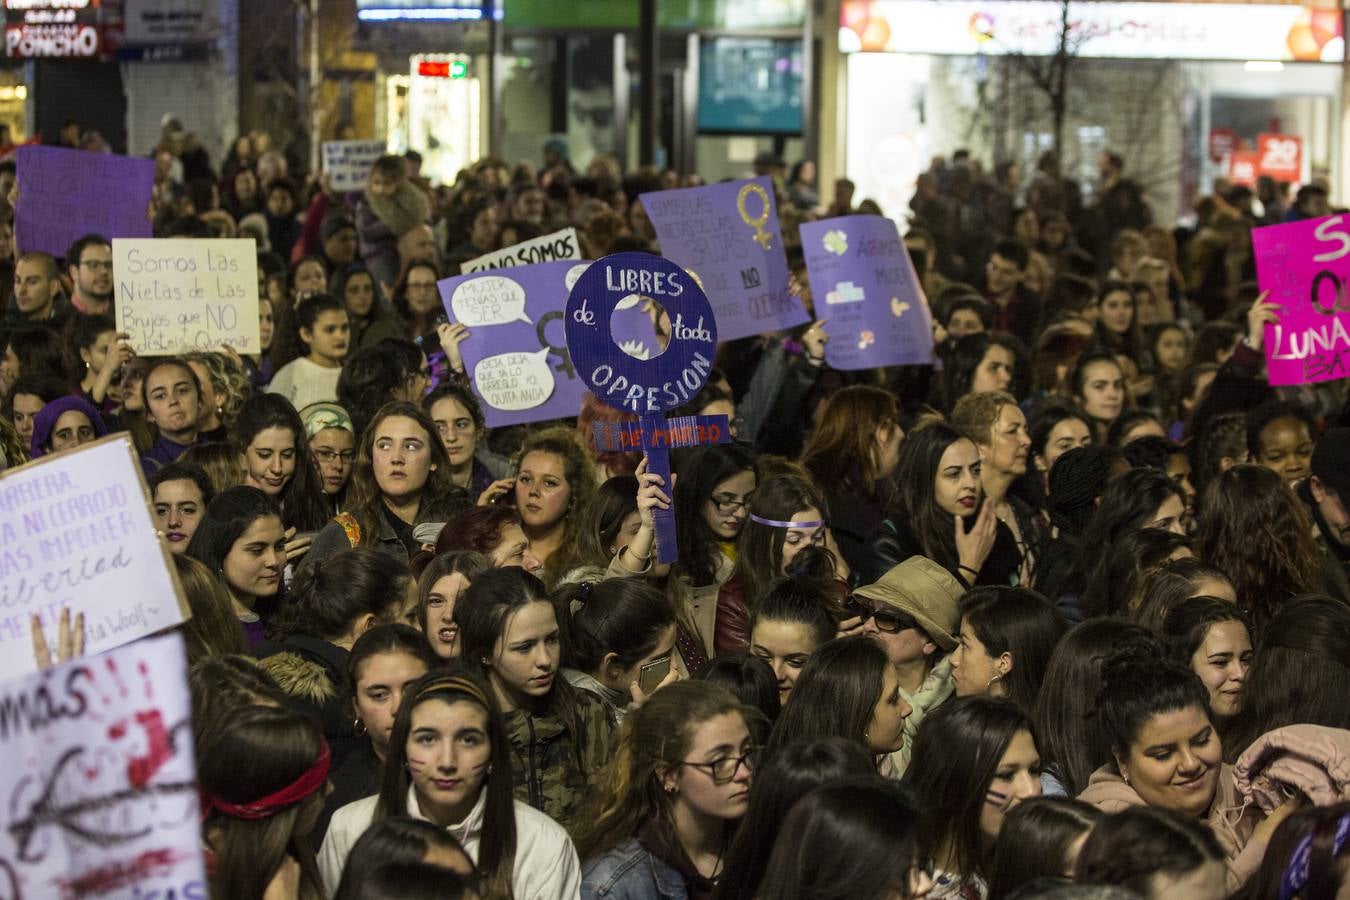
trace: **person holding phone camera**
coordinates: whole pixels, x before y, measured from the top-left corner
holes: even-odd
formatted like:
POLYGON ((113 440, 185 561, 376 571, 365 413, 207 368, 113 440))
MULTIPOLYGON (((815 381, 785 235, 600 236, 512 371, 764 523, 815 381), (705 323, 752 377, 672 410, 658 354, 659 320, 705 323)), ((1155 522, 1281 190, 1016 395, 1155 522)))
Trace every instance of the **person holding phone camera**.
POLYGON ((612 723, 617 726, 628 712, 642 704, 656 690, 679 679, 679 671, 672 664, 677 632, 674 607, 664 593, 645 579, 634 577, 565 586, 554 594, 560 619, 564 619, 563 676, 574 688, 591 693, 601 700, 612 723))

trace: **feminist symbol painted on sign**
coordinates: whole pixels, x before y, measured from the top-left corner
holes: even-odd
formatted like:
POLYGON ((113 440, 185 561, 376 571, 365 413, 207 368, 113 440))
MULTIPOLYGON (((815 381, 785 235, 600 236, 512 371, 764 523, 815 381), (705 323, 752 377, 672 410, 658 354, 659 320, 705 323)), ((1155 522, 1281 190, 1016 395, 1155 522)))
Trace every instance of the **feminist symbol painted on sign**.
MULTIPOLYGON (((595 261, 578 279, 569 296, 565 319, 567 348, 578 373, 598 399, 619 410, 639 415, 639 422, 595 426, 596 449, 615 451, 642 450, 648 457, 648 471, 670 484, 670 448, 731 442, 726 416, 689 416, 666 420, 665 413, 693 399, 709 378, 717 342, 716 323, 707 297, 689 273, 669 260, 643 253, 620 253, 595 261), (612 320, 617 306, 631 306, 634 297, 660 305, 669 319, 669 340, 664 349, 642 360, 625 353, 615 341, 612 320)), ((658 561, 668 564, 676 559, 674 510, 654 510, 658 561)))
POLYGON ((771 206, 768 193, 764 187, 754 182, 749 182, 740 189, 737 198, 737 210, 743 221, 756 231, 754 238, 765 251, 771 248, 773 239, 773 233, 765 230, 764 226, 770 218, 771 206), (749 213, 747 207, 747 200, 752 195, 758 197, 761 203, 761 214, 757 217, 752 217, 749 213))

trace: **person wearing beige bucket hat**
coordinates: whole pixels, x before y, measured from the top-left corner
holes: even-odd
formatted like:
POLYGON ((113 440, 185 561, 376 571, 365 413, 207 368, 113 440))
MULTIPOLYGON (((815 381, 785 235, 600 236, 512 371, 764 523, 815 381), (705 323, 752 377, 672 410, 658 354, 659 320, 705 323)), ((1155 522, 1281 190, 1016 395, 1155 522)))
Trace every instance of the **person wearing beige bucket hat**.
POLYGON ((914 711, 905 721, 903 746, 890 756, 893 776, 899 778, 908 765, 913 739, 924 716, 952 695, 951 665, 946 655, 956 648, 960 617, 959 604, 964 588, 946 569, 926 557, 914 556, 891 569, 875 583, 855 589, 849 604, 859 607, 866 631, 882 645, 899 676, 901 692, 914 711))

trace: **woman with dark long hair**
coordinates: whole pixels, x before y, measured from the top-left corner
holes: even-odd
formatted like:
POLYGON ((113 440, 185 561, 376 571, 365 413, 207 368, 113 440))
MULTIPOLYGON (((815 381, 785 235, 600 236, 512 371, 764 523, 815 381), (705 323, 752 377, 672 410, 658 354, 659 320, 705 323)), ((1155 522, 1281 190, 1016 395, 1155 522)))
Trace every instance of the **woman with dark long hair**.
POLYGON ((895 471, 904 434, 898 422, 899 412, 894 396, 881 388, 856 384, 835 393, 826 402, 801 457, 802 464, 822 493, 825 503, 824 511, 844 560, 851 570, 861 564, 865 539, 882 521, 893 500, 895 471))
POLYGON ((909 793, 893 782, 874 777, 826 785, 807 794, 788 813, 768 861, 766 875, 760 885, 759 900, 809 900, 826 895, 869 900, 908 900, 928 896, 933 884, 927 858, 919 851, 921 815, 909 793), (821 852, 823 848, 847 848, 846 852, 821 852))
POLYGON ((985 896, 994 856, 1006 813, 1022 801, 1040 795, 1040 761, 1029 718, 1018 707, 1006 701, 983 697, 970 697, 951 700, 930 713, 919 727, 910 765, 902 782, 913 791, 926 820, 919 842, 920 855, 933 858, 937 897, 985 896))
POLYGON ((1064 797, 1030 797, 1015 806, 1006 815, 996 848, 989 886, 988 900, 1004 900, 1020 886, 1040 878, 1072 879, 1079 852, 1092 829, 1103 817, 1100 811, 1086 803, 1064 797))
POLYGON ((209 860, 208 881, 212 897, 240 897, 287 896, 274 893, 273 884, 283 891, 289 882, 295 900, 320 900, 325 894, 307 838, 319 815, 330 762, 329 751, 317 726, 301 714, 272 705, 239 705, 222 714, 201 736, 196 748, 198 782, 202 798, 202 840, 209 860))
POLYGON ((1303 504, 1279 476, 1265 466, 1243 465, 1231 468, 1216 478, 1206 491, 1200 508, 1199 556, 1222 570, 1234 584, 1239 604, 1249 614, 1258 633, 1285 603, 1294 596, 1335 587, 1325 575, 1324 558, 1313 537, 1311 520, 1303 504))
POLYGON ((1014 392, 1016 388, 1015 377, 1020 349, 1012 336, 987 332, 978 332, 961 337, 952 343, 944 359, 938 387, 939 397, 943 411, 950 411, 962 397, 969 393, 985 391, 1003 391, 1014 392))
POLYGON ((1178 813, 1147 807, 1131 807, 1104 817, 1088 836, 1079 855, 1074 874, 1080 884, 1118 885, 1143 900, 1168 900, 1173 897, 1184 896, 1193 900, 1219 900, 1232 895, 1226 890, 1223 848, 1206 826, 1178 813))
POLYGON ((902 446, 896 479, 899 489, 898 503, 881 525, 868 538, 858 584, 870 584, 911 556, 923 556, 936 561, 963 584, 1012 584, 1017 577, 1021 559, 1013 533, 997 519, 990 505, 982 503, 982 461, 976 444, 962 432, 942 422, 929 422, 912 431, 902 446))
POLYGON ((1187 666, 1199 676, 1209 695, 1211 716, 1222 731, 1240 709, 1241 695, 1254 654, 1250 629, 1245 617, 1235 604, 1217 598, 1200 596, 1186 599, 1171 609, 1164 619, 1162 631, 1171 661, 1187 666))
POLYGON ((273 613, 286 560, 287 542, 280 514, 271 498, 256 488, 241 486, 225 490, 212 498, 188 545, 186 553, 206 565, 209 570, 218 574, 229 594, 233 611, 249 645, 255 647, 263 642, 266 634, 264 619, 273 613))
POLYGON ((493 566, 488 558, 479 553, 465 550, 438 554, 427 564, 418 577, 418 623, 426 640, 437 657, 444 661, 458 658, 460 651, 458 627, 454 622, 453 613, 457 602, 472 581, 493 566))
POLYGON ((749 806, 727 854, 725 867, 713 895, 718 900, 732 900, 758 896, 758 889, 766 874, 771 853, 787 815, 798 801, 816 788, 854 778, 864 778, 875 774, 875 765, 871 756, 857 743, 841 737, 796 741, 787 745, 780 754, 766 762, 757 773, 750 792, 749 806))
POLYGON ((320 852, 319 867, 329 891, 337 887, 352 847, 373 822, 410 815, 428 820, 454 833, 477 867, 479 889, 484 900, 509 900, 514 897, 575 897, 581 888, 577 854, 565 831, 549 817, 513 798, 511 745, 503 719, 484 684, 469 674, 429 674, 408 686, 393 725, 379 793, 341 808, 334 816, 320 852))
POLYGON ((583 795, 611 756, 613 727, 601 701, 587 692, 575 690, 560 674, 561 631, 555 608, 540 580, 517 566, 486 571, 471 584, 454 610, 454 618, 459 627, 462 663, 487 683, 503 717, 516 762, 513 766, 517 797, 563 824, 574 828, 583 795))
POLYGON ((950 657, 954 690, 957 697, 982 695, 1007 698, 1029 715, 1034 709, 1044 673, 1055 647, 1067 629, 1064 619, 1044 597, 1029 589, 1005 587, 981 587, 969 591, 961 601, 961 620, 958 645, 950 657))
POLYGON ((261 490, 277 503, 288 531, 288 558, 293 560, 303 556, 308 549, 308 537, 325 526, 332 518, 332 511, 324 495, 321 481, 311 458, 306 429, 294 406, 278 394, 261 393, 251 398, 241 408, 233 430, 233 440, 242 460, 245 475, 244 484, 261 490))

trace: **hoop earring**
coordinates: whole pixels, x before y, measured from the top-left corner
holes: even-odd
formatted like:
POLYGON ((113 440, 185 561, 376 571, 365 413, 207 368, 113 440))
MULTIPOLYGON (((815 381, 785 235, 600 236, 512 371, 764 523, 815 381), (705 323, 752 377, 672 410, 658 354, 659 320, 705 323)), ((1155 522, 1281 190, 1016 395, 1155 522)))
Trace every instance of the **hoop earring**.
POLYGON ((997 682, 1001 681, 1002 677, 1002 674, 996 674, 987 681, 986 686, 986 691, 993 685, 997 682))
POLYGON ((362 719, 355 717, 353 723, 353 730, 357 737, 367 735, 367 729, 362 719))

